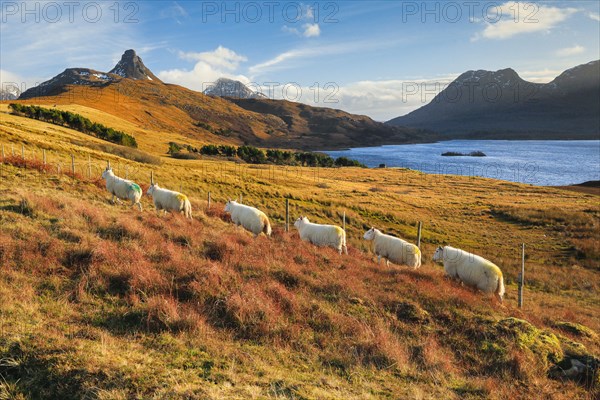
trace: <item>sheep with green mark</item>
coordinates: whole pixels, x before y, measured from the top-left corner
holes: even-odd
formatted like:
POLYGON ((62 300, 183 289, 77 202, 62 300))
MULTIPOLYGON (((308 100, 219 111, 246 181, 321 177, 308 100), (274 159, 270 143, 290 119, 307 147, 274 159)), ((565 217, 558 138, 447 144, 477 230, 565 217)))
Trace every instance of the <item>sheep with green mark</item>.
POLYGON ((131 206, 137 205, 140 211, 142 211, 142 206, 140 202, 143 193, 141 187, 133 181, 121 178, 115 175, 110 167, 108 167, 102 172, 102 177, 106 182, 107 191, 113 195, 111 201, 114 205, 115 200, 120 203, 122 200, 131 200, 131 206))

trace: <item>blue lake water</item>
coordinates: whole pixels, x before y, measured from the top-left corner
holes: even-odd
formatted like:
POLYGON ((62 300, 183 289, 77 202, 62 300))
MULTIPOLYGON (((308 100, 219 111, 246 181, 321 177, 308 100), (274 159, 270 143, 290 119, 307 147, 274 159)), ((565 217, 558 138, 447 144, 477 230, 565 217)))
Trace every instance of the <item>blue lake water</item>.
POLYGON ((549 185, 567 185, 592 180, 600 180, 600 140, 572 141, 539 141, 535 140, 519 141, 497 140, 454 140, 425 144, 391 145, 375 147, 356 148, 340 151, 326 151, 333 157, 343 156, 357 160, 370 167, 376 167, 383 163, 388 167, 403 167, 434 174, 449 174, 484 177, 544 186, 549 185), (440 155, 449 151, 467 153, 474 151, 483 151, 487 157, 449 157, 440 155))

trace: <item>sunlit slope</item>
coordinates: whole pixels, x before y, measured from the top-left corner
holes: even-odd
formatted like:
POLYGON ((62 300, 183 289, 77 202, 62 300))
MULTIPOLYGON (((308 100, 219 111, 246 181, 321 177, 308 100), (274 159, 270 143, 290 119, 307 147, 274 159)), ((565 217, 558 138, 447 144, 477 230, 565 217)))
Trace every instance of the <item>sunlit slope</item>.
MULTIPOLYGON (((336 398, 340 399, 438 397, 529 398, 592 398, 596 393, 574 383, 554 381, 546 376, 553 359, 576 346, 568 340, 582 343, 587 353, 598 354, 598 337, 559 328, 559 322, 579 323, 599 332, 598 232, 600 213, 596 196, 487 179, 432 175, 398 169, 329 169, 253 166, 206 160, 175 160, 164 156, 159 133, 148 129, 149 140, 134 132, 144 151, 161 156, 162 165, 140 163, 98 150, 102 141, 69 129, 10 115, 0 109, 0 143, 19 154, 24 143, 27 158, 40 158, 44 148, 51 166, 62 165, 62 175, 3 165, 0 176, 3 272, 0 290, 2 313, 1 357, 15 362, 1 366, 9 393, 38 395, 44 386, 55 388, 44 397, 81 397, 92 392, 101 398, 161 397, 238 398, 336 398), (65 177, 73 153, 78 174, 85 175, 89 155, 96 178, 108 159, 116 170, 147 186, 151 171, 162 186, 184 191, 193 201, 195 219, 191 224, 176 216, 157 218, 147 197, 142 213, 109 204, 101 183, 65 177), (429 261, 437 244, 463 248, 492 260, 503 270, 507 286, 504 308, 486 296, 443 278, 442 268, 429 261), (361 235, 371 225, 414 242, 417 221, 423 221, 423 266, 417 273, 402 267, 376 266, 361 235), (340 224, 345 211, 350 255, 344 256, 300 242, 295 232, 283 232, 285 197, 290 200, 292 220, 303 214, 318 222, 340 224), (246 204, 258 206, 270 216, 276 231, 272 239, 254 238, 220 218, 224 199, 242 194, 246 204), (520 243, 527 244, 525 308, 516 308, 516 278, 520 268, 520 243), (212 192, 213 212, 205 213, 207 191, 212 192), (150 134, 160 143, 154 149, 150 134), (514 322, 509 316, 533 323, 514 322)), ((88 118, 122 130, 136 125, 126 118, 74 105, 88 118)))

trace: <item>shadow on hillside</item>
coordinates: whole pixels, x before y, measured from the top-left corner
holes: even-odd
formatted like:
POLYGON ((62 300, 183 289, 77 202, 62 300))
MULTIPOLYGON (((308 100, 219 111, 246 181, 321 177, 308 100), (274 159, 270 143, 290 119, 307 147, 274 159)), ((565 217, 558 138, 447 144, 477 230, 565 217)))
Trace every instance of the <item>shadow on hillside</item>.
POLYGON ((0 200, 0 211, 7 211, 26 216, 27 217, 35 217, 35 212, 31 204, 25 199, 23 199, 16 204, 13 200, 7 199, 9 200, 0 200))
POLYGON ((103 371, 92 372, 84 368, 74 368, 66 370, 60 367, 65 364, 64 358, 69 356, 69 349, 50 350, 37 348, 34 344, 29 345, 18 342, 6 342, 2 340, 0 344, 0 374, 3 379, 3 389, 0 393, 6 394, 8 398, 61 399, 78 398, 86 393, 85 398, 96 398, 99 386, 108 389, 113 388, 132 387, 131 381, 120 373, 116 376, 110 376, 103 371))

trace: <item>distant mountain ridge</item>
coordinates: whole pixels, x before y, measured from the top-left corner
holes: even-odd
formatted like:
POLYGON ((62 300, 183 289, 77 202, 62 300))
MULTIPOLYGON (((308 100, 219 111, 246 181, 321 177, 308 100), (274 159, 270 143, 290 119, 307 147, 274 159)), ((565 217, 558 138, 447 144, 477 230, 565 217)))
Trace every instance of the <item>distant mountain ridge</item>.
POLYGON ((224 78, 219 78, 216 82, 212 83, 208 88, 203 91, 205 95, 221 97, 229 97, 241 99, 266 99, 267 97, 262 93, 252 90, 240 81, 224 78))
POLYGON ((17 99, 20 95, 21 94, 20 89, 16 86, 12 84, 7 84, 6 87, 3 83, 3 85, 0 89, 0 101, 5 100, 13 100, 17 99))
POLYGON ((235 80, 219 79, 207 94, 190 90, 180 86, 162 82, 147 68, 133 50, 127 50, 113 69, 106 73, 87 68, 69 68, 53 78, 21 94, 18 100, 29 100, 35 98, 37 102, 47 104, 77 104, 104 111, 124 119, 144 129, 176 134, 206 143, 248 144, 263 147, 273 147, 317 150, 434 141, 438 137, 431 131, 393 126, 374 121, 366 116, 349 114, 343 111, 280 100, 270 100, 235 80))
POLYGON ((136 80, 148 80, 163 83, 143 63, 141 59, 134 50, 126 50, 121 59, 110 72, 107 73, 87 68, 68 68, 60 74, 47 81, 46 81, 35 87, 27 90, 20 95, 18 99, 28 99, 36 97, 56 95, 62 93, 67 85, 80 85, 98 87, 105 86, 125 78, 136 80))
POLYGON ((600 61, 596 60, 564 71, 552 81, 546 84, 533 83, 523 80, 514 70, 509 68, 496 71, 468 71, 462 74, 428 104, 406 115, 392 119, 387 124, 405 126, 433 130, 448 138, 543 139, 600 139, 600 61))

